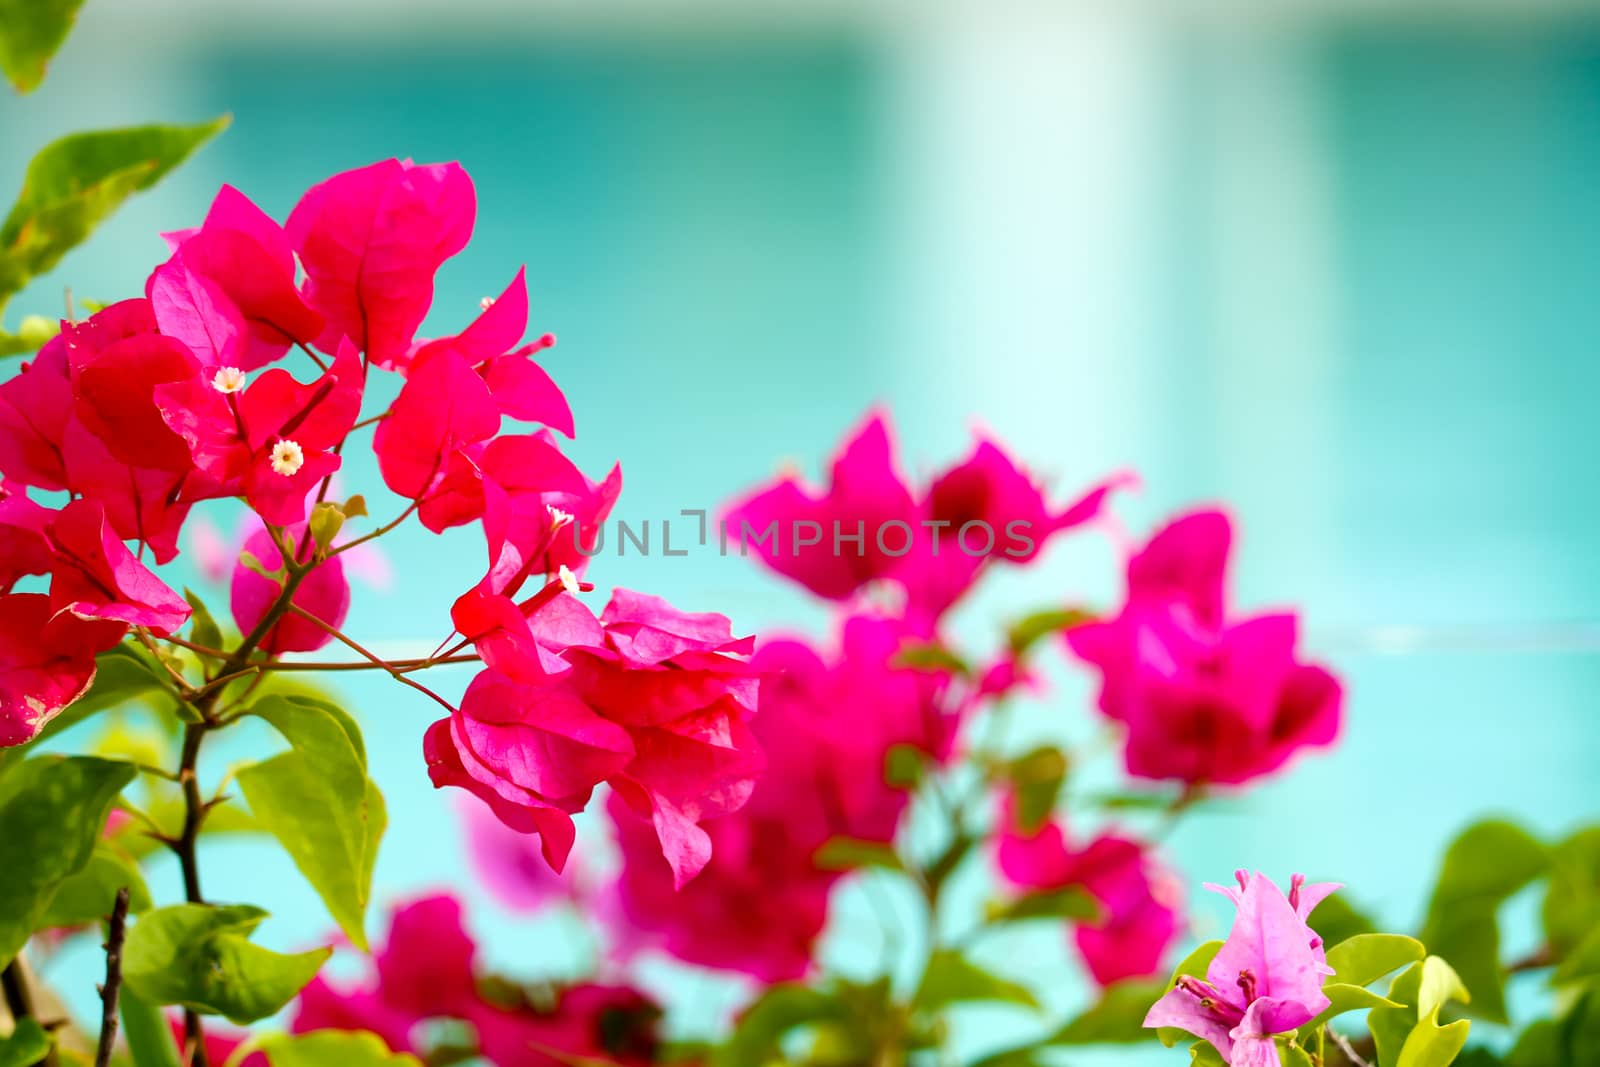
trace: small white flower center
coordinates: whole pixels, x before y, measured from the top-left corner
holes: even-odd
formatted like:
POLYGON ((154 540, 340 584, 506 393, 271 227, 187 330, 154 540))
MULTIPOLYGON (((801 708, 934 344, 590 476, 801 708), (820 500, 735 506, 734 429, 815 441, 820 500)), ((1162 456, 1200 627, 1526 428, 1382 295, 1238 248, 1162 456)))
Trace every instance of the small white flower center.
POLYGON ((211 383, 214 389, 221 393, 228 394, 239 392, 243 389, 246 381, 246 375, 242 370, 236 367, 221 367, 215 372, 211 383))
POLYGON ((290 439, 280 439, 273 447, 271 454, 271 466, 274 472, 285 477, 295 475, 304 466, 304 455, 302 447, 296 442, 290 439))
POLYGON ((482 310, 487 310, 494 305, 495 299, 490 296, 486 296, 480 299, 479 305, 482 310))
POLYGON ((552 505, 547 505, 547 512, 550 518, 553 530, 558 530, 574 521, 573 514, 552 505))
POLYGON ((579 583, 569 566, 562 564, 558 570, 558 577, 565 590, 570 594, 577 595, 581 591, 579 583))

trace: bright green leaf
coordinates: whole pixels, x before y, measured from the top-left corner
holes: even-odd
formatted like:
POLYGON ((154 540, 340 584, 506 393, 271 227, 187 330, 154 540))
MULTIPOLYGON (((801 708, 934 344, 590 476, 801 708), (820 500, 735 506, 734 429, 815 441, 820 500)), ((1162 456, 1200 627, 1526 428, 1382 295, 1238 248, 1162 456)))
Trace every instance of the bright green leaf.
POLYGON ((0 0, 0 69, 19 92, 28 93, 38 87, 44 77, 47 64, 68 36, 83 0, 0 0))
POLYGON ((0 779, 0 889, 0 965, 11 960, 43 919, 59 884, 88 864, 115 797, 136 775, 130 764, 89 757, 38 757, 24 761, 0 779))
POLYGON ((129 888, 129 913, 137 914, 149 909, 151 899, 138 865, 116 847, 105 842, 97 842, 86 866, 59 883, 40 924, 49 927, 70 927, 102 921, 110 914, 119 888, 129 888))
POLYGON ((316 546, 325 553, 333 544, 345 521, 345 515, 338 504, 328 501, 323 501, 313 506, 308 525, 316 546))
POLYGON ((27 315, 20 321, 17 333, 13 334, 0 330, 0 358, 35 353, 59 333, 59 321, 36 315, 27 315))
POLYGON ((1417 1009, 1420 1018, 1437 1015, 1446 1003, 1452 1000, 1467 1004, 1471 999, 1469 991, 1453 968, 1443 959, 1437 956, 1428 956, 1423 962, 1423 968, 1418 990, 1417 1009))
POLYGON ((260 828, 276 837, 324 902, 335 921, 358 948, 367 948, 363 919, 370 899, 373 863, 386 820, 381 796, 367 775, 359 729, 347 713, 328 703, 304 698, 273 696, 257 702, 250 712, 272 723, 291 744, 291 751, 240 769, 236 778, 260 828))
POLYGON ((1376 926, 1372 920, 1348 901, 1344 891, 1327 896, 1312 912, 1308 918, 1308 925, 1321 936, 1330 950, 1354 936, 1376 932, 1376 926))
POLYGON ((1549 881, 1542 907, 1542 918, 1547 945, 1556 960, 1563 960, 1587 938, 1593 943, 1593 936, 1600 927, 1600 826, 1583 829, 1551 849, 1549 881))
POLYGON ((1214 1047, 1209 1042, 1201 1041, 1191 1045, 1189 1050, 1193 1067, 1229 1067, 1214 1047))
POLYGON ((768 988, 739 1018, 730 1036, 713 1055, 711 1067, 747 1067, 768 1062, 777 1051, 784 1036, 798 1027, 841 1018, 846 1009, 835 995, 798 984, 780 984, 768 988))
POLYGON ((220 627, 202 599, 190 589, 185 588, 184 593, 185 598, 192 610, 190 638, 193 643, 212 649, 222 649, 223 638, 220 627))
POLYGON ((142 998, 124 985, 119 998, 119 1012, 122 1022, 122 1030, 135 1067, 180 1067, 178 1051, 170 1028, 160 1008, 142 998))
POLYGON ((52 1038, 35 1019, 25 1018, 18 1022, 10 1035, 0 1040, 0 1067, 30 1067, 42 1061, 52 1044, 52 1038))
POLYGON ((221 1015, 236 1023, 246 1024, 276 1013, 310 981, 331 953, 331 947, 298 954, 281 954, 250 943, 248 938, 268 913, 247 905, 220 906, 184 904, 149 911, 131 925, 124 949, 124 981, 142 997, 159 1004, 173 1004, 221 1015))
POLYGON ((1293 1044, 1280 1045, 1280 1062, 1283 1067, 1314 1067, 1314 1061, 1304 1048, 1293 1044))
POLYGON ((370 1033, 324 1030, 299 1036, 275 1035, 263 1040, 260 1047, 273 1067, 420 1067, 420 1061, 410 1055, 391 1052, 381 1039, 370 1033))
POLYGON ((813 862, 820 870, 835 871, 875 867, 893 870, 904 870, 903 863, 891 845, 847 837, 835 837, 824 843, 813 856, 813 862))
POLYGON ((1404 1005, 1381 996, 1361 986, 1329 981, 1323 988, 1323 994, 1329 998, 1330 1006, 1299 1030, 1303 1040, 1313 1035, 1318 1028, 1329 1020, 1349 1012, 1381 1007, 1404 1008, 1404 1005))
POLYGON ((227 116, 210 122, 191 126, 150 126, 73 134, 45 146, 29 164, 18 199, 0 227, 0 305, 30 279, 53 268, 66 252, 81 242, 132 193, 147 189, 228 125, 227 116))
POLYGON ((1132 979, 1115 983, 1103 990, 1099 1000, 1091 1007, 1073 1019, 1048 1039, 1047 1044, 1064 1045, 1143 1042, 1150 1039, 1152 1031, 1144 1028, 1143 1022, 1151 1007, 1166 991, 1166 984, 1158 980, 1132 979))
POLYGON ((971 961, 955 949, 936 949, 930 958, 921 983, 913 999, 912 1008, 934 1013, 954 1003, 984 1001, 1007 1002, 1035 1008, 1039 1005, 1033 994, 1023 986, 994 975, 971 961))
POLYGON ((1463 1019, 1440 1027, 1432 1014, 1419 1021, 1404 1043, 1396 1067, 1446 1067, 1453 1062, 1465 1044, 1471 1021, 1463 1019))
POLYGON ((1354 936, 1327 950, 1327 961, 1336 973, 1328 981, 1361 986, 1365 986, 1405 965, 1422 960, 1427 953, 1423 944, 1415 939, 1398 935, 1373 933, 1354 936))
POLYGON ((1408 967, 1391 981, 1386 996, 1397 1007, 1377 1006, 1369 1012, 1367 1023, 1377 1048, 1378 1062, 1382 1067, 1396 1067, 1403 1045, 1418 1022, 1418 1014, 1416 1008, 1423 967, 1420 961, 1408 967))

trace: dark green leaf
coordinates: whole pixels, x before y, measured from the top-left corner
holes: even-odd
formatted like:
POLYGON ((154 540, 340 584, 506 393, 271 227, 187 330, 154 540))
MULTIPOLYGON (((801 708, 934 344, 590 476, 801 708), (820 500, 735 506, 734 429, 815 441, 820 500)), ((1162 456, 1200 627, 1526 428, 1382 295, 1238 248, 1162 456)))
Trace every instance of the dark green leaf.
POLYGON ((1449 846, 1432 897, 1421 938, 1430 952, 1448 959, 1473 994, 1472 1014, 1497 1022, 1505 1022, 1504 973, 1499 958, 1498 906, 1545 871, 1549 859, 1545 847, 1517 826, 1504 821, 1485 821, 1468 828, 1449 846))
POLYGON ((1115 983, 1104 990, 1096 1004, 1069 1022, 1048 1040, 1048 1044, 1063 1045, 1144 1042, 1152 1039, 1155 1030, 1143 1027, 1144 1019, 1151 1007, 1167 990, 1167 984, 1159 980, 1133 979, 1115 983))
POLYGON ((40 923, 48 927, 71 927, 100 921, 109 916, 119 888, 129 888, 129 913, 138 914, 151 907, 151 899, 138 865, 116 847, 106 842, 98 842, 84 867, 60 883, 40 923))
POLYGON ((1561 1058, 1561 1028, 1554 1020, 1538 1020, 1527 1027, 1506 1057, 1506 1067, 1566 1067, 1561 1058))
POLYGON ((74 134, 47 145, 29 164, 18 199, 0 227, 0 305, 30 279, 49 270, 131 194, 148 188, 229 124, 225 118, 193 126, 151 126, 74 134))
POLYGON ((936 949, 931 955, 921 983, 912 1001, 913 1009, 934 1013, 954 1003, 988 1001, 1012 1003, 1034 1008, 1039 1005, 1030 990, 1018 984, 994 975, 971 961, 955 949, 936 949))
POLYGON ((908 789, 915 787, 922 779, 929 757, 922 749, 915 745, 907 743, 897 743, 889 748, 885 756, 884 773, 884 782, 893 788, 908 789))
MULTIPOLYGON (((1542 908, 1542 919, 1548 947, 1555 959, 1563 960, 1587 939, 1595 945, 1594 935, 1600 930, 1600 827, 1589 827, 1567 838, 1551 850, 1549 880, 1542 908)), ((1565 971, 1569 975, 1575 972, 1569 968, 1565 971)))
POLYGON ((250 943, 249 936, 268 913, 247 905, 220 906, 184 904, 149 911, 131 925, 124 950, 125 983, 140 996, 159 1004, 173 1004, 221 1015, 236 1023, 246 1024, 276 1013, 310 981, 331 952, 329 948, 296 954, 281 954, 250 943))
POLYGON ((273 696, 259 701, 250 712, 271 722, 292 745, 291 751, 238 770, 236 778, 260 828, 277 838, 324 902, 333 918, 357 947, 365 949, 364 915, 371 895, 372 868, 386 820, 381 796, 367 775, 359 729, 347 713, 328 703, 304 698, 273 696))
POLYGON ((39 757, 24 761, 0 779, 0 894, 0 966, 13 958, 34 930, 38 929, 61 882, 87 865, 116 795, 135 777, 135 769, 129 764, 90 757, 39 757))
POLYGON ((17 1022, 13 1031, 9 1036, 0 1039, 0 1067, 32 1067, 43 1060, 52 1043, 52 1038, 35 1019, 25 1018, 17 1022))
POLYGON ((220 627, 201 598, 190 589, 185 588, 185 598, 192 610, 190 638, 196 644, 214 649, 221 649, 223 638, 220 627))
POLYGON ((119 1000, 119 1012, 122 1022, 122 1028, 134 1067, 181 1067, 172 1032, 160 1008, 140 997, 124 985, 119 1000))
POLYGON ((1568 953, 1554 973, 1553 980, 1556 984, 1566 985, 1573 982, 1592 979, 1600 975, 1600 923, 1589 931, 1588 935, 1568 953))
POLYGON ((1368 1016, 1368 1027, 1376 1045, 1379 1067, 1397 1067, 1399 1057, 1405 1042, 1418 1022, 1417 1003, 1423 967, 1420 962, 1408 967, 1391 981, 1386 996, 1395 1006, 1379 1006, 1372 1009, 1368 1016))
POLYGON ((272 1067, 420 1067, 420 1061, 410 1055, 391 1052, 382 1040, 370 1033, 324 1030, 299 1036, 275 1035, 264 1040, 261 1045, 272 1067))
POLYGON ((1372 920, 1348 901, 1343 891, 1329 896, 1319 903, 1308 918, 1308 925, 1323 938, 1325 944, 1330 947, 1336 946, 1354 936, 1376 932, 1376 927, 1372 920))
POLYGON ((1009 901, 991 903, 986 910, 989 923, 1013 922, 1036 919, 1045 919, 1058 921, 1095 922, 1101 918, 1102 910, 1097 900, 1080 887, 1068 887, 1063 889, 1034 891, 1009 901))
POLYGON ((0 69, 19 92, 26 93, 35 89, 43 79, 48 62, 66 39, 83 0, 0 0, 0 69))
POLYGON ((842 1018, 845 1009, 836 996, 798 984, 780 984, 769 988, 740 1016, 728 1038, 715 1053, 712 1060, 713 1067, 747 1067, 768 1062, 777 1051, 785 1035, 801 1026, 842 1018))
POLYGON ((1094 620, 1095 616, 1086 610, 1075 608, 1040 611, 1025 617, 1011 626, 1008 635, 1008 641, 1013 655, 1021 656, 1040 640, 1048 636, 1094 620))
POLYGON ((1009 762, 1005 768, 1005 776, 1011 786, 1016 805, 1015 814, 1020 829, 1025 833, 1034 833, 1047 821, 1053 811, 1068 771, 1068 760, 1064 753, 1052 746, 1043 746, 1009 762))
POLYGON ((893 870, 904 870, 903 864, 891 845, 845 837, 835 837, 826 842, 813 856, 813 863, 821 870, 833 871, 875 867, 893 870))

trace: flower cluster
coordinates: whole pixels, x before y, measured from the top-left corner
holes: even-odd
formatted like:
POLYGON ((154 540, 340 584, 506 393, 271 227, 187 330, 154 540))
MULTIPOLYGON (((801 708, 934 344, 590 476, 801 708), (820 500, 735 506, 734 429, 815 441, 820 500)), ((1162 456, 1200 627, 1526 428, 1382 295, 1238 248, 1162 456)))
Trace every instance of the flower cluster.
POLYGON ((530 310, 523 271, 456 335, 419 339, 440 264, 465 248, 476 220, 474 185, 459 165, 386 161, 331 177, 305 193, 282 227, 237 190, 224 186, 198 228, 167 235, 171 256, 150 274, 144 294, 68 324, 19 375, 0 385, 0 546, 4 551, 0 612, 0 744, 25 743, 92 684, 96 656, 135 629, 142 640, 174 638, 192 609, 140 560, 171 561, 190 508, 204 500, 241 499, 258 522, 235 562, 230 603, 244 643, 223 658, 231 670, 338 641, 351 598, 342 555, 414 516, 430 531, 475 523, 485 536, 483 576, 453 605, 451 624, 486 664, 460 703, 426 734, 426 757, 434 783, 471 789, 511 827, 540 835, 547 860, 559 870, 574 840, 572 818, 602 781, 651 821, 679 884, 705 865, 712 845, 698 822, 741 806, 763 762, 748 721, 756 706, 757 673, 725 617, 681 612, 654 597, 618 589, 599 617, 581 603, 584 538, 609 513, 621 489, 620 468, 594 482, 564 457, 555 435, 574 435, 570 406, 536 357, 555 341, 548 333, 525 343, 530 310), (368 424, 383 485, 402 500, 400 517, 360 537, 340 540, 340 528, 366 513, 366 498, 328 499, 353 431, 368 424), (397 375, 399 393, 387 410, 362 418, 371 375, 397 375), (48 593, 13 591, 25 575, 49 575, 48 593), (30 499, 29 491, 67 494, 58 509, 30 499), (299 353, 314 373, 302 381, 285 363, 299 353), (506 423, 538 425, 503 433, 506 423))

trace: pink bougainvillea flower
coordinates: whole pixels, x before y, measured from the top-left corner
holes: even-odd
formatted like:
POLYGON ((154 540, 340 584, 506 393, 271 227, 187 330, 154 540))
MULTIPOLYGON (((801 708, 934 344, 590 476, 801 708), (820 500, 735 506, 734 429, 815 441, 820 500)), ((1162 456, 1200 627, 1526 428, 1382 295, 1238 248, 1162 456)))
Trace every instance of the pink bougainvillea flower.
POLYGON ((468 360, 449 347, 427 356, 411 367, 405 386, 375 433, 374 446, 385 485, 401 496, 419 500, 431 490, 457 452, 495 436, 502 416, 484 380, 476 373, 468 360))
POLYGON ((807 828, 797 826, 782 812, 779 800, 806 800, 806 782, 774 780, 769 773, 761 779, 746 808, 703 825, 712 842, 711 860, 694 879, 676 891, 673 869, 663 856, 653 826, 614 794, 606 802, 622 857, 621 869, 602 904, 620 953, 625 957, 647 948, 658 948, 680 960, 700 966, 746 974, 767 983, 803 978, 810 970, 814 946, 826 923, 830 890, 840 875, 816 869, 811 859, 818 844, 807 828))
POLYGON ((67 424, 72 418, 74 404, 64 338, 59 335, 47 343, 31 362, 23 364, 21 372, 0 383, 0 470, 6 478, 47 490, 64 490, 67 486, 67 474, 62 449, 67 424))
POLYGON ((41 575, 49 572, 54 562, 54 554, 44 531, 55 513, 28 499, 24 487, 13 483, 0 483, 0 594, 9 593, 20 578, 26 575, 41 575))
MULTIPOLYGON (((317 564, 303 579, 290 602, 335 629, 343 625, 350 603, 350 591, 341 556, 334 555, 317 564)), ((250 634, 282 593, 283 584, 245 566, 241 556, 234 566, 230 595, 231 607, 235 622, 242 633, 250 634)), ((313 651, 327 645, 333 636, 326 629, 299 615, 288 614, 272 626, 258 646, 268 654, 313 651)), ((276 572, 282 567, 283 555, 266 529, 260 529, 247 540, 242 550, 255 558, 268 572, 276 572)), ((317 547, 301 526, 286 531, 302 564, 312 561, 317 547)))
POLYGON ((305 303, 297 289, 295 256, 281 227, 238 190, 225 184, 216 196, 201 227, 173 236, 173 255, 150 275, 145 290, 163 334, 183 342, 207 368, 232 367, 251 372, 281 357, 293 342, 308 343, 316 339, 325 327, 321 316, 305 303))
POLYGON ((463 249, 471 235, 476 211, 475 193, 468 174, 456 163, 424 165, 391 159, 333 176, 309 190, 289 215, 285 230, 306 271, 305 298, 328 323, 317 345, 327 352, 335 351, 341 338, 348 338, 371 362, 384 367, 403 366, 417 329, 431 307, 435 273, 443 262, 463 249))
POLYGON ((1222 596, 1229 530, 1225 515, 1205 511, 1173 523, 1130 561, 1128 601, 1114 619, 1069 628, 1064 637, 1075 656, 1101 670, 1100 709, 1127 728, 1126 767, 1136 777, 1238 785, 1278 769, 1301 747, 1329 745, 1338 735, 1342 687, 1328 671, 1297 659, 1297 618, 1291 614, 1268 614, 1232 621, 1225 618, 1222 596))
POLYGON ((542 835, 545 858, 559 871, 572 844, 571 814, 586 805, 594 786, 605 780, 654 825, 680 885, 701 868, 709 857, 710 843, 699 822, 742 806, 765 760, 746 722, 755 707, 757 676, 742 653, 749 641, 734 638, 725 616, 682 613, 656 598, 618 590, 596 625, 584 623, 582 606, 553 583, 520 609, 506 599, 480 593, 457 604, 456 621, 494 664, 475 678, 455 715, 432 725, 424 742, 434 784, 465 787, 483 799, 508 826, 542 835), (556 670, 539 647, 546 611, 553 631, 565 635, 564 670, 556 670), (473 630, 488 625, 495 643, 473 630), (516 615, 530 620, 527 630, 519 630, 516 615))
POLYGON ((177 632, 192 614, 186 601, 138 561, 109 526, 100 503, 79 499, 70 503, 49 522, 46 533, 55 556, 50 588, 51 612, 68 612, 78 618, 141 626, 163 636, 177 632))
POLYGON ((508 909, 519 912, 537 912, 563 902, 577 902, 588 898, 587 871, 573 856, 561 873, 555 872, 539 851, 538 838, 511 829, 481 803, 465 795, 456 807, 465 830, 468 859, 479 882, 497 902, 508 909))
POLYGON ((290 1028, 297 1034, 325 1029, 364 1030, 376 1034, 395 1052, 419 1053, 417 1026, 432 1018, 466 1018, 479 1002, 472 968, 477 948, 463 926, 459 902, 448 895, 422 897, 394 909, 385 945, 373 955, 373 972, 363 983, 341 988, 319 975, 301 992, 290 1028))
POLYGON ((970 457, 936 477, 925 491, 915 495, 897 470, 886 415, 876 411, 846 442, 833 462, 828 489, 812 492, 791 476, 735 504, 724 518, 729 539, 738 541, 741 553, 758 555, 768 566, 827 599, 845 600, 874 580, 889 579, 905 590, 907 616, 933 624, 972 586, 984 565, 991 561, 1030 562, 1053 535, 1094 520, 1111 490, 1134 481, 1127 474, 1112 478, 1060 511, 1051 508, 1038 484, 993 442, 981 437, 970 457))
POLYGON ((282 368, 271 368, 244 387, 220 377, 156 390, 165 421, 187 442, 194 464, 216 487, 210 495, 243 495, 263 521, 276 525, 291 525, 306 519, 308 495, 341 464, 335 449, 359 417, 365 374, 354 348, 343 345, 328 370, 312 383, 300 383, 282 368))
POLYGON ((907 637, 903 626, 894 621, 860 614, 841 623, 837 650, 828 659, 801 640, 776 640, 764 643, 752 661, 763 677, 756 729, 769 751, 768 779, 795 782, 782 805, 793 827, 804 829, 813 851, 834 836, 888 843, 892 841, 909 798, 904 790, 886 783, 884 769, 890 749, 906 745, 939 760, 949 755, 956 722, 944 700, 949 678, 942 672, 893 665, 907 637))
POLYGON ((177 554, 179 533, 193 502, 185 487, 206 482, 202 475, 129 466, 112 455, 105 444, 74 417, 67 424, 61 448, 71 490, 100 504, 118 537, 147 544, 159 565, 168 562, 177 554))
POLYGON ((526 346, 521 344, 527 329, 529 306, 524 269, 520 269, 512 282, 498 298, 486 300, 482 314, 464 330, 455 336, 425 342, 415 347, 408 360, 413 366, 444 350, 454 351, 466 360, 484 379, 502 414, 520 421, 540 422, 570 438, 575 434, 572 413, 563 393, 532 356, 554 345, 554 335, 545 334, 526 346))
POLYGON ((1151 1008, 1143 1024, 1147 1027, 1177 1027, 1211 1043, 1230 1067, 1272 1067, 1280 1061, 1273 1035, 1290 1032, 1310 1021, 1331 1003, 1321 988, 1333 970, 1327 966, 1321 938, 1305 922, 1314 904, 1338 887, 1333 885, 1304 886, 1302 876, 1295 876, 1289 897, 1260 873, 1237 872, 1239 890, 1223 890, 1237 905, 1237 915, 1226 941, 1209 966, 1204 980, 1186 975, 1151 1008))
POLYGON ((110 305, 83 322, 64 325, 62 332, 75 402, 74 414, 121 463, 136 467, 184 472, 190 465, 189 451, 183 439, 167 427, 154 397, 158 386, 195 379, 201 364, 183 343, 159 333, 149 300, 133 299, 110 305))
POLYGON ((49 721, 89 689, 95 674, 95 653, 119 641, 123 628, 114 625, 108 633, 103 624, 83 621, 70 614, 57 615, 52 611, 48 595, 31 593, 7 593, 0 596, 0 747, 19 745, 32 740, 49 721))
POLYGON ((808 489, 791 475, 735 504, 724 517, 731 539, 737 538, 742 549, 758 555, 768 566, 824 598, 846 599, 867 582, 887 575, 900 564, 899 527, 904 527, 908 538, 915 535, 916 515, 910 491, 896 468, 886 414, 876 411, 850 435, 832 462, 830 484, 820 492, 808 489), (864 534, 863 540, 836 553, 831 542, 836 523, 846 535, 864 534), (880 546, 877 531, 885 532, 880 546), (763 535, 775 524, 771 537, 763 535))
POLYGON ((1075 943, 1095 981, 1104 986, 1125 978, 1151 975, 1160 972, 1163 958, 1179 935, 1181 922, 1181 889, 1175 878, 1143 844, 1115 833, 1103 833, 1079 850, 1072 847, 1059 823, 1047 823, 1031 833, 1019 828, 1008 804, 1005 825, 996 848, 1001 874, 1014 885, 1043 891, 1080 886, 1099 903, 1103 913, 1098 921, 1077 924, 1074 930, 1075 943))
MULTIPOLYGON (((522 459, 519 451, 505 450, 504 462, 498 462, 500 447, 496 440, 486 456, 483 521, 489 549, 489 569, 484 581, 485 588, 513 595, 529 576, 557 574, 563 565, 576 574, 582 574, 591 555, 599 553, 604 524, 621 492, 621 466, 614 466, 603 481, 596 483, 574 469, 570 474, 522 459)), ((549 448, 555 447, 548 435, 533 435, 549 448)))
POLYGON ((631 987, 584 983, 558 989, 553 1005, 499 1005, 480 998, 469 1015, 483 1058, 496 1067, 570 1067, 575 1064, 605 1064, 620 1067, 646 1067, 657 1062, 660 1043, 657 1026, 663 1012, 655 1002, 631 987))
MULTIPOLYGON (((219 1026, 215 1021, 207 1020, 204 1030, 204 1041, 207 1062, 213 1065, 230 1065, 235 1052, 250 1038, 248 1033, 219 1026)), ((186 1037, 185 1023, 181 1013, 174 1013, 167 1017, 175 1044, 180 1050, 184 1048, 186 1037)), ((269 1060, 264 1052, 256 1051, 248 1054, 238 1061, 237 1067, 269 1067, 269 1060)))

